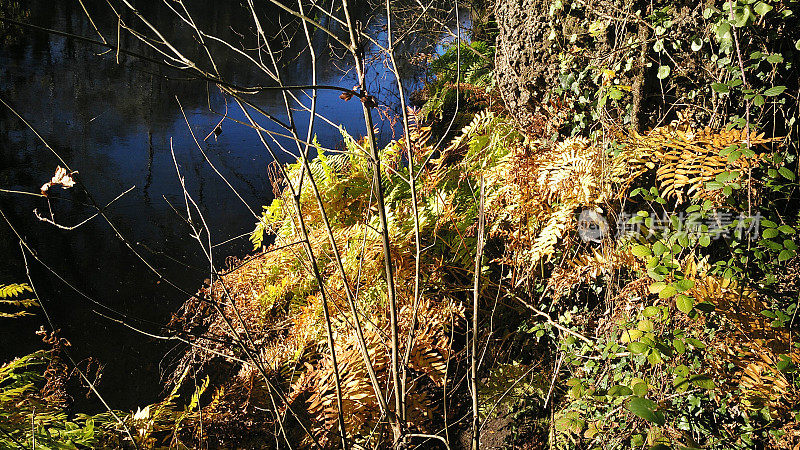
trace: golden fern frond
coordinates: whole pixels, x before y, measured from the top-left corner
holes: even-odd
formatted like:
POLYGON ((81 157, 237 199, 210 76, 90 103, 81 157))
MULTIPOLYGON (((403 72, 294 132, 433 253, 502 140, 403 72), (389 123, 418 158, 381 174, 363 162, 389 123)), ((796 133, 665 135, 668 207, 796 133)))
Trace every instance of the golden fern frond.
POLYGON ((8 298, 15 297, 25 292, 32 292, 32 289, 26 284, 10 284, 8 285, 0 285, 0 298, 8 298))
POLYGON ((24 309, 38 306, 36 299, 27 299, 15 298, 26 292, 33 292, 31 288, 26 284, 10 284, 8 285, 0 285, 0 306, 16 308, 24 308, 23 310, 10 313, 0 311, 0 318, 15 318, 30 315, 30 313, 24 309))
POLYGON ((534 241, 529 252, 528 260, 531 264, 535 264, 544 258, 549 258, 555 251, 558 241, 562 238, 566 231, 573 222, 573 214, 577 206, 572 203, 563 203, 554 210, 543 228, 534 241))
POLYGON ((556 145, 550 151, 543 153, 539 162, 538 183, 547 202, 559 201, 569 201, 581 204, 588 204, 602 201, 603 197, 600 193, 604 181, 602 177, 603 159, 602 151, 598 147, 591 145, 588 139, 581 137, 572 137, 556 145))
POLYGON ((729 161, 728 156, 720 156, 723 150, 735 147, 763 145, 776 139, 766 138, 764 133, 752 133, 748 136, 747 131, 738 129, 712 129, 708 127, 701 130, 695 129, 684 120, 680 123, 654 129, 645 135, 640 134, 635 131, 622 140, 627 146, 632 167, 640 170, 644 167, 658 165, 656 175, 662 196, 667 199, 672 198, 680 202, 688 198, 718 200, 719 192, 706 189, 706 184, 715 180, 716 176, 726 171, 739 171, 739 176, 727 182, 737 182, 746 170, 759 165, 762 159, 760 155, 749 157, 743 155, 738 158, 729 161))

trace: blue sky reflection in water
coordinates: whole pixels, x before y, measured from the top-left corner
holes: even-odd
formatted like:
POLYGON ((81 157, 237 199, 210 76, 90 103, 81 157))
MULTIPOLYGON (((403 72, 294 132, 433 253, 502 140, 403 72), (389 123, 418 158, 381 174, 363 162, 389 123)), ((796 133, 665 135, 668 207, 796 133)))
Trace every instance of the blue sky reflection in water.
MULTIPOLYGON (((180 100, 191 128, 212 162, 256 213, 271 200, 272 190, 266 169, 272 160, 251 129, 227 120, 218 137, 211 132, 227 109, 230 119, 246 120, 236 104, 206 82, 185 80, 185 75, 122 55, 118 65, 115 52, 69 39, 2 24, 0 31, 0 93, 78 173, 77 177, 102 205, 129 188, 135 188, 107 210, 108 217, 139 253, 164 275, 186 290, 194 293, 208 276, 207 263, 197 242, 173 208, 186 212, 170 149, 172 148, 190 194, 197 201, 210 228, 218 266, 227 255, 244 256, 251 248, 246 238, 233 239, 252 230, 256 219, 211 168, 196 146, 178 105, 180 100)), ((42 260, 65 279, 93 299, 117 311, 148 322, 130 322, 151 331, 159 331, 153 323, 165 323, 186 297, 157 278, 115 235, 110 226, 98 217, 74 231, 61 230, 34 218, 34 208, 48 215, 48 202, 41 198, 0 193, 0 207, 42 260)), ((67 286, 29 257, 31 273, 42 300, 78 358, 96 357, 104 366, 101 390, 114 407, 127 409, 152 401, 159 388, 159 377, 178 352, 173 345, 150 339, 94 312, 103 310, 67 286)), ((7 108, 0 109, 0 188, 34 192, 52 176, 59 162, 7 108)), ((84 36, 96 37, 78 4, 70 0, 26 2, 24 6, 0 6, 1 15, 84 36)), ((40 315, 0 324, 0 361, 42 347, 34 331, 46 321, 40 315)), ((365 131, 359 100, 342 101, 336 91, 319 91, 318 113, 359 137, 365 131)), ((81 191, 53 188, 51 203, 57 222, 73 226, 93 213, 81 191)), ((4 222, 0 226, 0 249, 5 258, 0 268, 0 284, 26 280, 18 241, 4 222)), ((350 88, 356 83, 345 62, 331 63, 334 57, 322 42, 320 82, 350 88)), ((397 97, 394 79, 378 61, 370 66, 370 87, 381 103, 394 107, 397 97)), ((242 11, 238 5, 211 7, 212 2, 199 2, 213 31, 226 30, 242 11)), ((285 63, 286 84, 310 83, 307 55, 292 47, 285 52, 295 58, 285 63)), ((223 60, 223 70, 234 72, 237 83, 265 84, 267 78, 244 65, 223 60)), ((321 145, 332 148, 341 147, 339 130, 318 119, 314 129, 321 145)), ((273 91, 254 97, 259 106, 286 121, 282 98, 273 91)), ((393 128, 376 113, 382 143, 392 139, 393 128)), ((303 137, 309 113, 298 111, 294 116, 303 137)), ((130 37, 123 40, 124 47, 142 51, 142 45, 130 37)), ((273 131, 283 131, 260 116, 260 123, 273 131)), ((158 14, 161 26, 173 19, 158 14)), ((289 140, 282 140, 287 149, 297 148, 289 140)), ((103 3, 86 2, 90 9, 103 3)))

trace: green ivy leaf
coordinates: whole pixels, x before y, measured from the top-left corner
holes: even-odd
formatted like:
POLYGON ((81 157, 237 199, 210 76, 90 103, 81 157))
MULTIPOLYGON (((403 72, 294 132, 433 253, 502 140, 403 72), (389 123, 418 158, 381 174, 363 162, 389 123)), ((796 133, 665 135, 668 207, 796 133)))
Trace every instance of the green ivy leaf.
POLYGON ((631 397, 626 406, 628 410, 637 416, 652 423, 660 425, 664 425, 665 421, 663 414, 657 411, 658 405, 651 400, 640 397, 631 397))

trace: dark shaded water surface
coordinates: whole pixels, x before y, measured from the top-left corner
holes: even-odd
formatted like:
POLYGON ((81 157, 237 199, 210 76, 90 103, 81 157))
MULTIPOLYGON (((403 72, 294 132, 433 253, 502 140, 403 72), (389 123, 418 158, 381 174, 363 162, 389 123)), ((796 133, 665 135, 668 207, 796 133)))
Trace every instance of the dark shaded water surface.
MULTIPOLYGON (((170 207, 186 212, 170 148, 192 194, 206 217, 218 261, 229 255, 243 256, 251 249, 246 237, 235 239, 253 228, 255 219, 227 185, 215 174, 193 141, 186 119, 200 141, 212 131, 226 109, 226 100, 215 87, 168 69, 125 56, 83 42, 0 23, 0 97, 18 111, 75 171, 97 202, 104 205, 125 190, 133 188, 106 211, 112 224, 152 266, 187 292, 195 292, 207 276, 205 257, 182 218, 170 207)), ((127 328, 97 313, 114 315, 92 301, 139 320, 130 322, 154 332, 164 323, 187 297, 154 275, 113 232, 109 224, 99 217, 70 232, 35 219, 34 208, 46 215, 51 207, 59 224, 74 225, 93 213, 81 191, 54 188, 50 199, 0 192, 0 209, 50 270, 28 256, 30 271, 41 300, 77 358, 96 357, 104 366, 100 390, 114 408, 130 409, 152 402, 159 393, 159 378, 180 350, 127 328), (82 296, 57 276, 87 295, 82 296)), ((250 128, 225 121, 220 135, 200 143, 207 156, 255 212, 270 202, 272 190, 266 168, 272 161, 250 128)), ((34 192, 52 176, 59 161, 9 109, 0 105, 0 189, 34 192)), ((0 16, 96 39, 96 35, 78 2, 71 0, 9 2, 0 0, 0 16)), ((236 36, 252 31, 238 2, 188 2, 203 29, 252 47, 255 43, 236 36)), ((0 319, 0 361, 43 347, 34 331, 47 321, 39 314, 15 321, 0 319)), ((358 101, 342 102, 338 92, 319 92, 319 113, 358 136, 364 132, 363 118, 358 101)), ((10 227, 0 218, 0 284, 26 281, 20 246, 10 227)), ((320 83, 351 87, 356 83, 344 63, 330 64, 334 57, 320 32, 313 38, 321 51, 320 83)), ((308 84, 311 80, 308 58, 296 41, 286 46, 284 69, 287 84, 308 84)), ((266 76, 232 57, 216 61, 227 78, 241 84, 268 84, 266 76)), ((195 41, 167 10, 142 10, 182 46, 192 49, 195 41)), ((381 70, 373 70, 372 86, 381 102, 392 105, 394 78, 381 70)), ((85 2, 102 30, 113 30, 110 40, 116 40, 116 26, 103 2, 85 2)), ((257 105, 285 121, 282 98, 274 93, 256 96, 257 105)), ((341 137, 337 128, 319 121, 315 131, 323 147, 338 147, 341 137)), ((147 53, 148 49, 123 32, 122 47, 147 53)), ((384 121, 380 135, 385 142, 391 137, 393 127, 384 121)), ((228 100, 229 116, 243 121, 243 114, 228 100)), ((302 125, 309 115, 298 112, 296 119, 302 125)), ((265 16, 280 17, 276 12, 264 11, 265 16)))

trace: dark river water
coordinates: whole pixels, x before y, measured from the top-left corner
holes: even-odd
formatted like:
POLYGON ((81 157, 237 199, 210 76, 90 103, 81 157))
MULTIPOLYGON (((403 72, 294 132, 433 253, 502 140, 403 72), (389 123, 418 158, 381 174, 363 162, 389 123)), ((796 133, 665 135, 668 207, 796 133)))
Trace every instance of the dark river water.
MULTIPOLYGON (((170 205, 186 212, 170 149, 209 226, 217 262, 230 255, 245 256, 252 248, 245 235, 254 228, 255 220, 249 210, 211 168, 191 138, 190 126, 200 141, 212 131, 226 109, 226 100, 212 84, 186 78, 185 74, 126 56, 83 42, 7 24, 0 24, 0 97, 25 118, 66 161, 99 204, 105 204, 129 188, 133 189, 107 210, 108 217, 134 249, 166 277, 188 292, 196 292, 208 275, 206 259, 185 223, 170 205), (189 126, 178 106, 183 105, 189 126)), ((69 232, 36 219, 34 209, 48 215, 50 207, 60 224, 73 225, 93 214, 80 190, 53 188, 49 205, 44 198, 0 192, 0 209, 48 268, 28 257, 30 271, 40 299, 78 360, 92 356, 105 366, 99 389, 114 408, 129 409, 154 401, 160 392, 159 379, 181 349, 143 335, 102 316, 126 314, 132 324, 157 332, 187 296, 156 277, 100 216, 69 232)), ((200 142, 210 160, 255 212, 271 201, 272 189, 266 168, 272 161, 252 130, 227 120, 220 135, 200 142)), ((59 161, 10 110, 0 104, 0 189, 34 192, 52 176, 59 161)), ((0 16, 98 39, 77 0, 9 1, 0 0, 0 16)), ((202 29, 253 48, 251 23, 239 2, 196 1, 189 4, 202 29)), ((0 319, 0 361, 43 347, 34 331, 47 322, 40 311, 30 317, 16 320, 0 319)), ((319 113, 357 136, 365 131, 359 102, 343 102, 337 92, 319 91, 319 113)), ((0 284, 27 281, 19 241, 5 221, 0 220, 0 284)), ((321 57, 318 83, 351 88, 356 82, 346 63, 337 60, 321 32, 313 36, 321 57)), ((312 78, 302 39, 282 41, 285 84, 309 84, 312 78)), ((146 6, 158 2, 138 2, 141 11, 191 54, 195 41, 168 10, 146 6)), ((217 64, 228 79, 241 84, 267 85, 266 76, 234 57, 220 57, 217 64)), ((397 96, 393 78, 378 61, 371 65, 370 87, 382 104, 395 108, 397 96)), ((116 41, 116 22, 104 2, 84 2, 110 41, 116 41)), ((282 98, 273 92, 253 97, 258 106, 286 121, 282 98)), ((323 147, 340 147, 339 129, 318 120, 314 130, 323 147)), ((120 41, 123 48, 153 54, 125 32, 120 41)), ((392 137, 393 127, 375 115, 384 143, 392 137)), ((281 25, 280 13, 262 10, 273 28, 281 25)), ((235 104, 227 98, 228 116, 245 120, 235 104)), ((303 137, 308 114, 298 112, 295 118, 303 137)), ((380 27, 380 20, 364 21, 380 27)))

